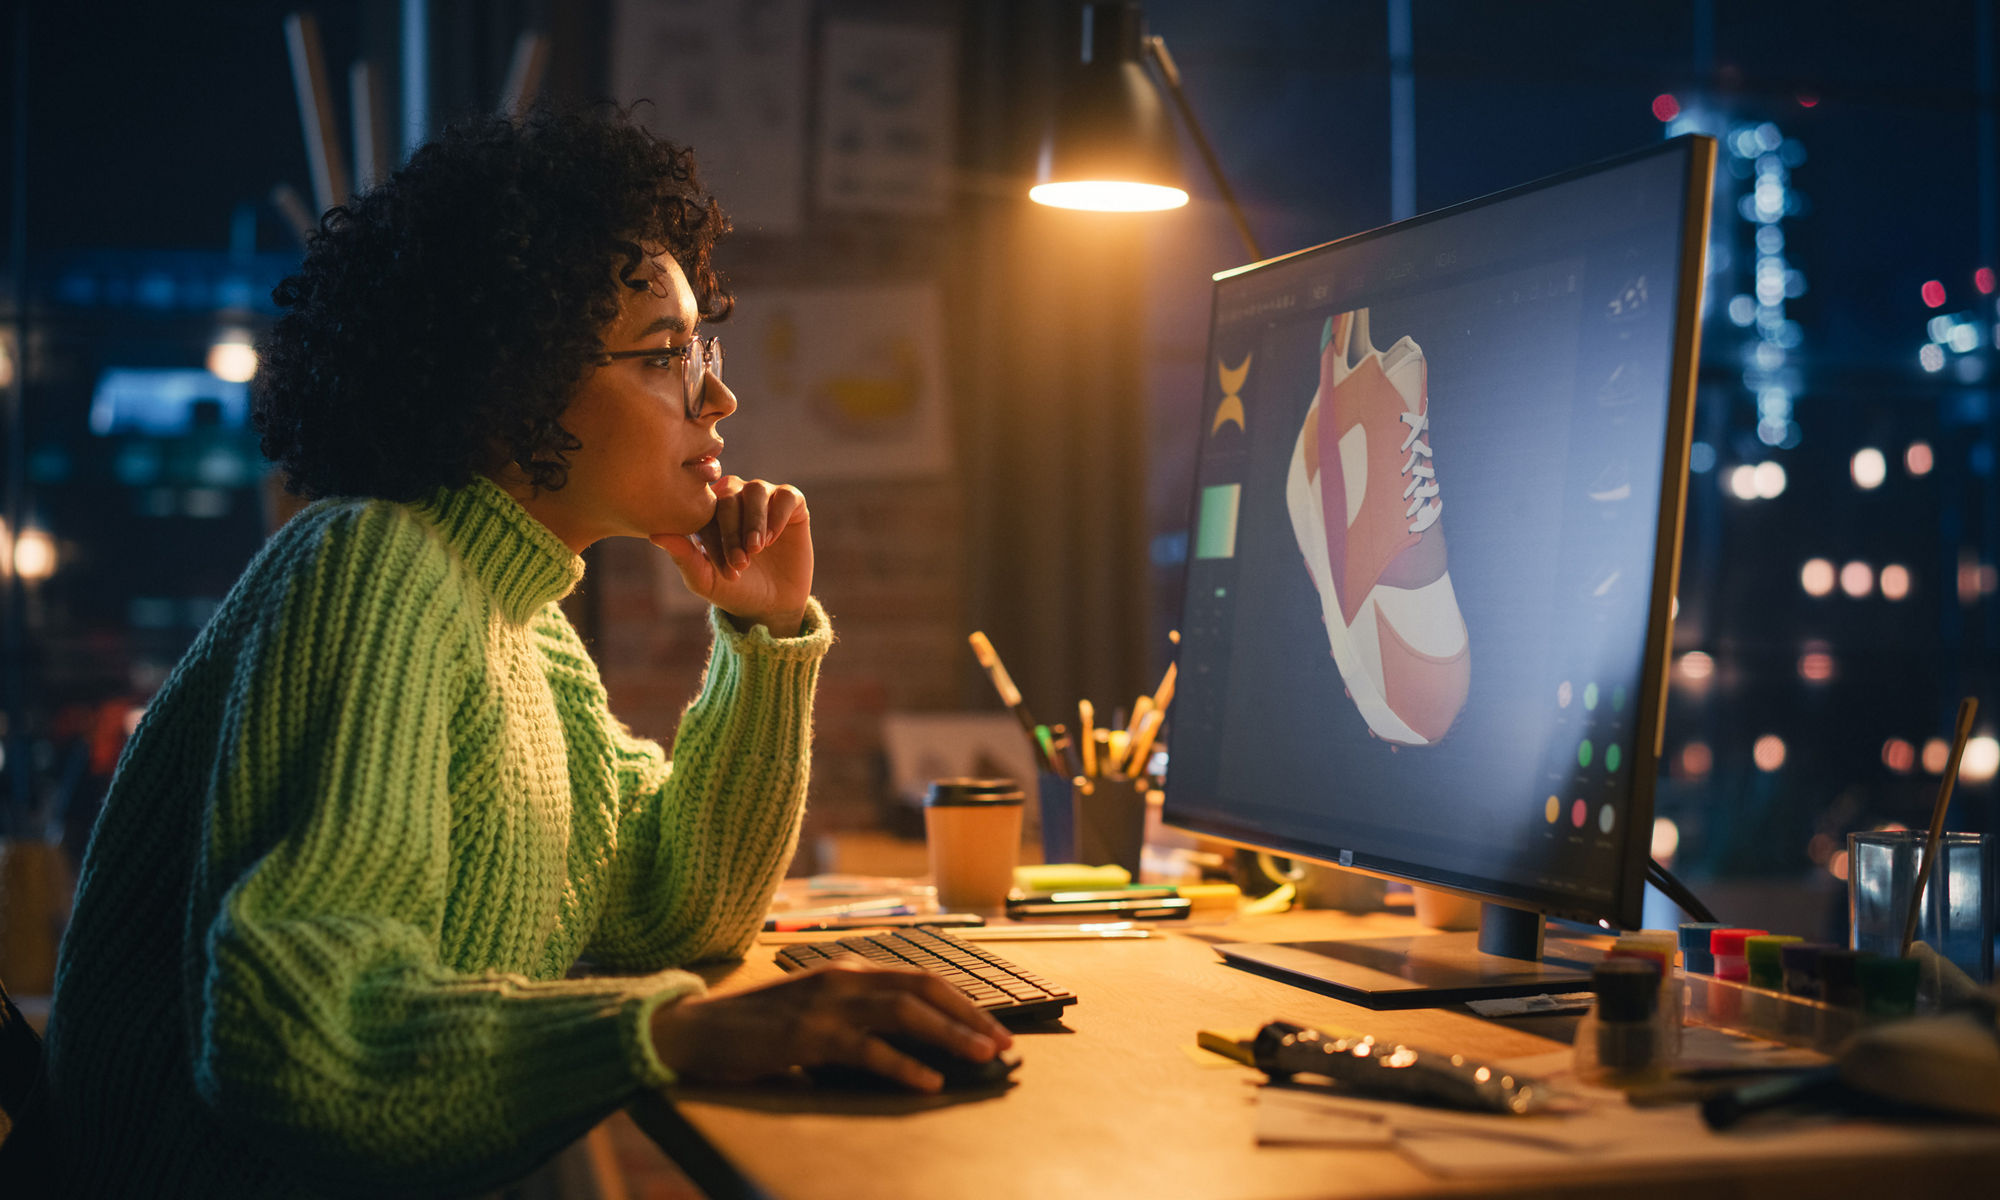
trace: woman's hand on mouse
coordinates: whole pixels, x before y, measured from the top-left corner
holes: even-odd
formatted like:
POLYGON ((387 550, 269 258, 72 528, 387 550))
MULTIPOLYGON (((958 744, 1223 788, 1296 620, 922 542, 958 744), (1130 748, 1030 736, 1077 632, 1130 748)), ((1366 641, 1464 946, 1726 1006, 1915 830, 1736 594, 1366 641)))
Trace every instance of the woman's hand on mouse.
POLYGON ((652 1021, 653 1045, 662 1062, 682 1079, 730 1083, 769 1077, 792 1067, 843 1066, 861 1068, 920 1091, 937 1091, 943 1082, 938 1073, 890 1047, 879 1035, 904 1033, 939 1045, 973 1061, 986 1061, 1013 1042, 1007 1030, 944 980, 923 971, 891 969, 837 961, 815 970, 739 992, 690 999, 657 1008, 652 1021))
POLYGON ((814 563, 807 500, 796 487, 728 475, 713 485, 717 508, 708 525, 694 535, 660 534, 649 539, 668 552, 690 590, 730 615, 745 627, 763 623, 778 638, 798 635, 811 589, 814 563))

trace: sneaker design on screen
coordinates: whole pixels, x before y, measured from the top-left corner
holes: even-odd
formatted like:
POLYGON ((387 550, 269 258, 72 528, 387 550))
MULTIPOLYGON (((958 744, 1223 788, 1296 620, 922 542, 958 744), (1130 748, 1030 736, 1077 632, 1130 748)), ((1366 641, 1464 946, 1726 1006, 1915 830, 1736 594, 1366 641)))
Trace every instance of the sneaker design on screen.
POLYGON ((1432 460, 1426 362, 1421 348, 1407 335, 1382 352, 1370 343, 1367 309, 1333 316, 1323 330, 1319 384, 1296 444, 1287 478, 1287 503, 1292 525, 1321 604, 1332 656, 1349 694, 1374 736, 1412 747, 1434 744, 1448 732, 1464 705, 1470 684, 1469 642, 1449 575, 1441 519, 1443 501, 1432 460))

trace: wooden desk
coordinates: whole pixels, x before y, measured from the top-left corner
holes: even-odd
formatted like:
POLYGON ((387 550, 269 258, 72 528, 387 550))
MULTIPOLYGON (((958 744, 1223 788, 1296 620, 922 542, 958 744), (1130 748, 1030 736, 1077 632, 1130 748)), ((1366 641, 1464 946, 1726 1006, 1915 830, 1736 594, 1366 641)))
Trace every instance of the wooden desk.
MULTIPOLYGON (((833 1093, 783 1082, 754 1088, 680 1087, 634 1104, 633 1118, 717 1200, 736 1195, 857 1200, 1144 1197, 1148 1200, 1462 1194, 1599 1195, 1614 1180, 1620 1196, 1684 1196, 1701 1180, 1704 1200, 1733 1195, 1848 1195, 1983 1194, 2000 1168, 2000 1131, 1978 1152, 1802 1168, 1796 1163, 1746 1169, 1697 1164, 1643 1178, 1594 1176, 1488 1186, 1435 1179, 1392 1151, 1258 1146, 1254 1135, 1254 1071, 1202 1065, 1190 1051, 1198 1029, 1252 1029, 1273 1018, 1355 1029, 1494 1058, 1545 1053, 1561 1044, 1457 1011, 1373 1012, 1225 966, 1209 947, 1210 941, 1408 935, 1416 925, 1404 917, 1302 913, 1203 927, 1139 942, 993 942, 999 953, 1077 992, 1079 999, 1055 1030, 1016 1036, 1023 1063, 1005 1092, 935 1097, 833 1093)), ((723 990, 775 977, 774 947, 758 946, 748 962, 711 978, 723 990)))

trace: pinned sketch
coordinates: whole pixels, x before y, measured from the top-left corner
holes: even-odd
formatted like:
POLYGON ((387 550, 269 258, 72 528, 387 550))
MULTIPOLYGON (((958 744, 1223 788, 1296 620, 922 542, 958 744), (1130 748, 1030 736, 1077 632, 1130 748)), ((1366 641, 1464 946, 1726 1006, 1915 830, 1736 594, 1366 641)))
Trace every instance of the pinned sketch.
POLYGON ((727 324, 728 384, 739 400, 739 410, 720 424, 719 432, 727 441, 724 464, 731 473, 787 481, 878 479, 943 474, 950 466, 951 445, 943 388, 944 355, 940 296, 932 285, 918 284, 827 288, 745 290, 727 324))
POLYGON ((953 151, 955 65, 952 35, 944 27, 830 21, 825 24, 819 113, 817 201, 826 210, 928 215, 942 214, 948 204, 953 151))
POLYGON ((613 0, 611 66, 613 92, 622 103, 649 100, 636 114, 657 136, 695 148, 704 184, 716 194, 739 231, 768 235, 792 235, 802 229, 805 185, 805 86, 810 15, 810 0, 613 0))

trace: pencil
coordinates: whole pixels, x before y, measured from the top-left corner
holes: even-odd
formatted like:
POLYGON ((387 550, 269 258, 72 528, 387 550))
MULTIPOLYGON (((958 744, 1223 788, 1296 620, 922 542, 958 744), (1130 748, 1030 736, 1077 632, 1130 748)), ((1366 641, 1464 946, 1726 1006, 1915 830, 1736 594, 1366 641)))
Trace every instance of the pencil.
POLYGON ((1094 707, 1087 698, 1078 701, 1080 725, 1080 747, 1084 776, 1094 778, 1098 775, 1097 767, 1096 744, 1094 722, 1094 707))
POLYGON ((1163 714, 1173 699, 1177 678, 1177 663, 1170 663, 1158 687, 1152 697, 1152 707, 1163 714))
POLYGON ((1164 713, 1158 709, 1150 709, 1146 715, 1139 732, 1132 745, 1125 773, 1130 778, 1136 779, 1146 774, 1146 761, 1164 718, 1164 713))
MULTIPOLYGON (((1136 746, 1140 731, 1148 714, 1152 711, 1152 697, 1142 693, 1135 702, 1126 729, 1126 747, 1136 746)), ((1119 770, 1124 763, 1125 757, 1124 753, 1118 753, 1111 764, 1112 770, 1119 770)))

